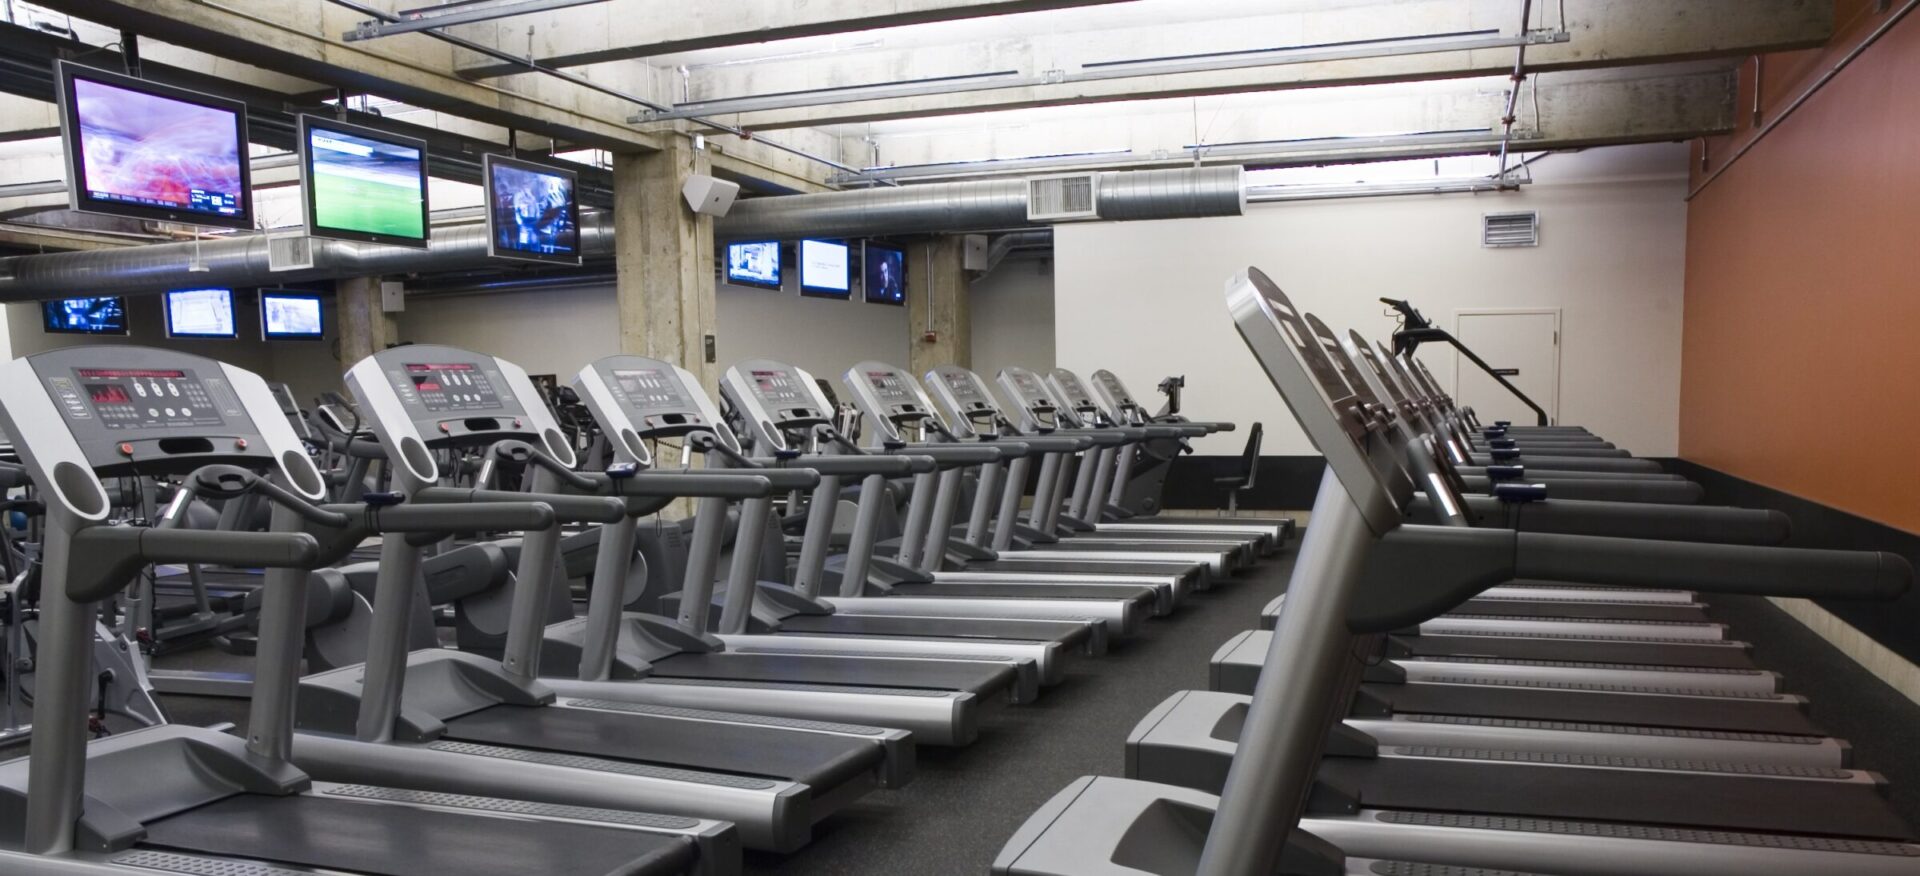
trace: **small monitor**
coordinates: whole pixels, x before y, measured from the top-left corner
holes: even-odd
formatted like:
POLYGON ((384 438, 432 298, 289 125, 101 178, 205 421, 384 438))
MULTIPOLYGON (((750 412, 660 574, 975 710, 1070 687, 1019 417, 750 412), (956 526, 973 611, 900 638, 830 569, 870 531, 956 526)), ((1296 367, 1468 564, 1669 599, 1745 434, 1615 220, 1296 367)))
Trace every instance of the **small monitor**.
POLYGON ((776 241, 730 243, 726 250, 725 276, 729 283, 777 290, 782 288, 782 261, 781 244, 776 241))
POLYGON ((870 242, 863 243, 864 263, 863 284, 865 300, 870 303, 904 305, 906 293, 905 251, 901 248, 870 242))
POLYGON ((253 227, 245 104, 62 61, 55 63, 63 138, 69 174, 70 209, 153 220, 247 229, 253 227))
POLYGON ((489 233, 489 256, 576 265, 582 262, 577 175, 572 171, 488 153, 483 159, 489 233))
POLYGON ((259 296, 263 340, 321 340, 324 335, 321 297, 311 293, 305 293, 263 290, 259 296))
POLYGON ((421 140, 304 114, 299 118, 307 233, 320 237, 425 248, 429 239, 426 143, 421 140))
POLYGON ((237 337, 232 290, 227 288, 200 288, 168 291, 164 295, 164 307, 166 314, 168 336, 175 338, 207 338, 232 339, 237 337))
POLYGON ((125 335, 129 334, 124 299, 116 296, 73 298, 42 302, 43 308, 44 330, 49 333, 105 335, 125 335))
POLYGON ((846 300, 850 296, 851 282, 849 259, 849 248, 845 243, 819 240, 803 240, 799 242, 800 287, 802 295, 846 300))

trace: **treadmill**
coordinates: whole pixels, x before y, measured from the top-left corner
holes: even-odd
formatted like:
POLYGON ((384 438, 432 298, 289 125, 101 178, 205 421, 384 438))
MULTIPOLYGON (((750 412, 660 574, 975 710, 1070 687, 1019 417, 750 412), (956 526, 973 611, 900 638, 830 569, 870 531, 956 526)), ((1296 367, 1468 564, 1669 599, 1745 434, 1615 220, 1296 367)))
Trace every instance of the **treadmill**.
MULTIPOLYGON (((1079 542, 1127 542, 1144 544, 1159 543, 1191 549, 1203 544, 1232 548, 1233 563, 1243 567, 1276 550, 1273 537, 1282 527, 1277 524, 1252 530, 1221 530, 1205 527, 1165 527, 1131 530, 1104 529, 1099 522, 1120 509, 1108 507, 1116 481, 1124 477, 1119 466, 1120 457, 1136 453, 1141 445, 1155 441, 1178 440, 1207 433, 1209 427, 1192 424, 1162 424, 1130 423, 1114 417, 1072 370, 1057 367, 1043 377, 1058 404, 1086 428, 1130 430, 1136 439, 1122 445, 1098 448, 1084 455, 1074 477, 1074 488, 1061 521, 1079 542)), ((1194 518, 1197 523, 1209 522, 1202 518, 1194 518)))
MULTIPOLYGON (((1123 502, 1138 454, 1154 442, 1119 448, 1110 471, 1111 484, 1101 519, 1092 522, 1098 531, 1126 533, 1194 530, 1240 536, 1252 535, 1261 538, 1264 553, 1276 553, 1294 532, 1295 520, 1287 516, 1238 515, 1227 517, 1188 517, 1159 514, 1139 516, 1124 507, 1123 502)), ((1233 431, 1236 427, 1232 422, 1197 422, 1184 419, 1158 420, 1152 417, 1138 404, 1120 379, 1111 370, 1101 369, 1091 373, 1093 397, 1113 422, 1131 427, 1172 426, 1182 431, 1180 436, 1171 440, 1183 445, 1188 438, 1233 431)))
MULTIPOLYGON (((842 478, 908 473, 909 456, 866 454, 834 430, 830 411, 810 374, 790 365, 770 360, 750 360, 731 367, 721 378, 721 391, 750 442, 749 450, 762 459, 784 458, 788 464, 817 470, 822 478, 808 502, 793 583, 758 581, 750 607, 731 599, 723 605, 718 634, 731 648, 750 644, 756 635, 782 634, 782 647, 828 650, 848 648, 906 655, 943 653, 954 649, 1012 655, 1036 661, 1043 685, 1063 681, 1069 654, 1089 652, 1102 625, 1089 621, 940 617, 868 616, 841 614, 821 598, 822 578, 840 495, 842 478)), ((766 500, 750 500, 742 513, 743 520, 767 518, 766 500)), ((736 540, 736 552, 751 544, 745 534, 736 540)))
POLYGON ((1309 354, 1310 335, 1285 297, 1265 276, 1251 269, 1228 285, 1229 304, 1241 333, 1328 463, 1290 588, 1294 594, 1269 657, 1269 673, 1248 708, 1222 796, 1131 780, 1083 777, 1058 794, 1012 836, 993 868, 999 874, 1458 872, 1448 867, 1599 876, 1634 874, 1911 873, 1920 848, 1849 771, 1770 769, 1760 765, 1682 764, 1556 754, 1385 745, 1327 722, 1355 692, 1369 639, 1484 587, 1539 568, 1579 564, 1596 580, 1692 578, 1703 588, 1834 598, 1894 599, 1911 585, 1912 566, 1889 554, 1697 545, 1403 524, 1407 487, 1391 477, 1384 435, 1351 394, 1336 394, 1309 354))
MULTIPOLYGON (((1041 473, 1034 508, 1053 506, 1054 484, 1064 458, 1098 443, 1121 439, 1121 435, 1055 435, 1050 424, 1017 431, 1002 419, 976 424, 951 412, 944 423, 912 375, 880 362, 863 362, 848 372, 846 383, 867 420, 897 435, 909 430, 931 431, 951 442, 977 443, 1002 437, 1026 445, 1026 452, 1011 455, 1003 472, 998 462, 981 467, 964 539, 952 540, 953 521, 964 489, 962 471, 916 478, 903 548, 917 551, 920 568, 943 582, 972 585, 1012 581, 1079 587, 1090 581, 1121 581, 1152 586, 1158 595, 1155 614, 1167 614, 1189 592, 1210 582, 1210 567, 1225 556, 1112 551, 1077 553, 1078 562, 1036 558, 1026 550, 1033 541, 1053 541, 1053 537, 1018 524, 1017 512, 1033 457, 1041 459, 1041 473), (994 526, 991 548, 984 541, 987 525, 994 526)), ((964 371, 970 400, 994 404, 978 376, 964 371)))
POLYGON ((609 808, 551 806, 511 799, 316 782, 289 762, 300 630, 304 623, 306 573, 370 532, 438 531, 470 525, 484 515, 463 507, 374 509, 357 505, 323 506, 322 481, 258 375, 210 359, 147 347, 67 347, 7 363, 0 385, 0 417, 32 473, 45 508, 34 736, 30 755, 0 765, 0 871, 15 876, 362 874, 366 876, 524 876, 566 861, 575 872, 599 874, 739 873, 737 833, 726 823, 609 808), (199 562, 268 567, 260 629, 260 674, 246 738, 209 728, 160 724, 90 740, 88 721, 97 683, 91 657, 97 607, 144 565, 157 562, 199 562), (102 479, 138 474, 180 474, 234 497, 263 493, 273 500, 273 532, 230 532, 116 525, 102 479))
MULTIPOLYGON (((317 777, 344 782, 379 782, 423 791, 507 797, 568 806, 634 808, 735 822, 745 847, 787 853, 810 841, 813 824, 874 789, 901 780, 888 752, 903 744, 900 731, 558 693, 540 679, 545 606, 551 596, 561 523, 625 521, 632 501, 650 502, 694 489, 724 490, 703 475, 626 472, 613 495, 560 495, 574 452, 520 367, 492 356, 437 345, 410 345, 378 352, 351 367, 345 381, 385 452, 395 494, 368 494, 373 504, 456 504, 474 510, 539 503, 547 519, 539 525, 469 527, 467 531, 523 530, 502 658, 497 660, 436 646, 408 651, 407 630, 420 584, 421 544, 398 536, 382 539, 366 662, 308 675, 300 683, 295 763, 317 777), (438 451, 487 446, 489 459, 524 459, 530 492, 442 486, 438 451)), ((767 478, 738 476, 731 488, 763 495, 774 488, 767 478)), ((732 690, 731 709, 753 708, 752 689, 732 690)))

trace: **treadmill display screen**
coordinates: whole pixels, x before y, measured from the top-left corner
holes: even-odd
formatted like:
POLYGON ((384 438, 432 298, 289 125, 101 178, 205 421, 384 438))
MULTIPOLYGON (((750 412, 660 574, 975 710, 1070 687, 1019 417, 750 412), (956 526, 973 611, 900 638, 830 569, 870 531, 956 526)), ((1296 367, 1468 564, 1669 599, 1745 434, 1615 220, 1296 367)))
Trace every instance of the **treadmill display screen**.
POLYGON ((866 376, 877 397, 890 403, 913 402, 913 395, 907 389, 899 373, 891 371, 869 371, 866 376))
POLYGON ((1084 407, 1093 405, 1090 395, 1076 376, 1056 373, 1056 379, 1067 398, 1069 403, 1077 407, 1084 407))
POLYGON ((168 369, 74 369, 79 386, 76 392, 72 382, 57 377, 50 382, 71 416, 77 415, 78 395, 83 392, 88 405, 107 429, 141 429, 175 427, 217 427, 225 424, 205 384, 189 372, 168 369))
POLYGON ((405 368, 421 403, 428 411, 436 413, 459 411, 497 409, 501 406, 500 398, 485 375, 472 363, 406 363, 405 368))
POLYGON ((751 372, 756 392, 764 401, 787 404, 798 404, 804 401, 800 388, 795 383, 791 373, 783 370, 756 370, 751 372))
POLYGON ((1132 401, 1115 376, 1106 372, 1101 372, 1095 376, 1112 399, 1121 406, 1132 406, 1132 401))
POLYGON ((639 369, 635 370, 617 370, 613 373, 620 390, 625 393, 631 405, 641 408, 688 408, 692 407, 682 390, 678 380, 657 369, 639 369))
POLYGON ((1013 383, 1022 396, 1022 400, 1030 404, 1037 401, 1044 401, 1046 396, 1044 390, 1039 383, 1037 378, 1029 372, 1012 370, 1009 374, 1013 383))
POLYGON ((940 376, 948 386, 952 394, 958 401, 965 402, 977 401, 981 399, 981 395, 971 375, 963 372, 951 371, 942 371, 940 376))

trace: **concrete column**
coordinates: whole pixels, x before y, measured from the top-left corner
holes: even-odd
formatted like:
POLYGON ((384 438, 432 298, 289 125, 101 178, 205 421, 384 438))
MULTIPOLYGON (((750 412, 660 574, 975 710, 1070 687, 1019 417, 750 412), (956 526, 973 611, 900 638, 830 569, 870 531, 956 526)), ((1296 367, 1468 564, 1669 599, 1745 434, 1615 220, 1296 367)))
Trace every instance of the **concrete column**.
POLYGON ((680 190, 688 175, 709 173, 709 154, 682 137, 673 137, 659 153, 614 155, 616 282, 621 351, 670 361, 697 375, 709 393, 717 395, 718 365, 706 360, 707 338, 716 332, 712 217, 695 214, 684 203, 680 190))
POLYGON ((908 323, 911 338, 908 369, 917 379, 934 366, 948 364, 971 367, 971 324, 968 289, 969 280, 963 267, 963 237, 959 235, 939 235, 910 251, 910 259, 917 257, 918 265, 909 264, 908 323))
POLYGON ((396 323, 382 308, 381 281, 379 277, 360 277, 338 280, 336 286, 339 356, 342 367, 347 369, 398 341, 399 335, 396 323))

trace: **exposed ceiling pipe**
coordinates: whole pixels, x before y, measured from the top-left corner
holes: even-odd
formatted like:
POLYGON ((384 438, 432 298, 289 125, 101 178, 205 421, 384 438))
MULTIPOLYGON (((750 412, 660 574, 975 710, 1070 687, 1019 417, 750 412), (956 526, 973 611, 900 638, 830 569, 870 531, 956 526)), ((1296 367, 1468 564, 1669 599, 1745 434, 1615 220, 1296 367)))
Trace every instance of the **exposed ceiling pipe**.
MULTIPOLYGON (((430 247, 422 249, 317 239, 313 241, 314 268, 294 271, 270 270, 267 233, 238 234, 194 243, 160 244, 87 252, 69 252, 0 259, 0 302, 71 296, 152 292, 193 285, 243 287, 364 276, 452 271, 489 265, 485 224, 436 227, 430 247)), ((720 239, 796 239, 808 237, 858 237, 1028 228, 1026 180, 995 180, 883 189, 756 198, 740 202, 714 226, 720 239)), ((1239 215, 1245 206, 1241 167, 1230 166, 1098 174, 1098 208, 1101 219, 1124 220, 1239 215)), ((582 250, 587 259, 610 258, 614 252, 612 221, 608 212, 582 215, 582 250)))
POLYGON ((989 245, 985 269, 980 271, 976 280, 983 279, 994 271, 1005 258, 1018 249, 1051 248, 1053 237, 1051 229, 1033 230, 1012 232, 995 236, 989 245))

